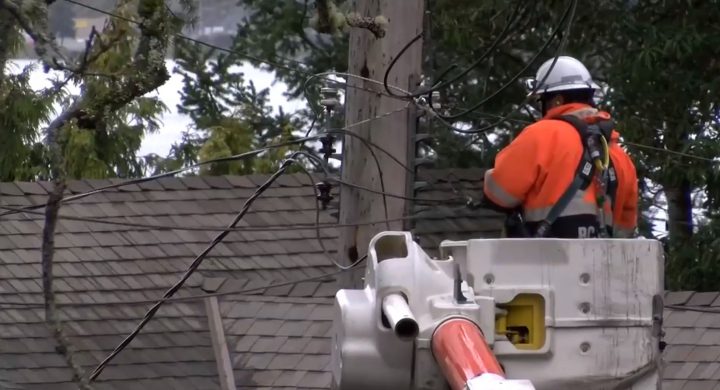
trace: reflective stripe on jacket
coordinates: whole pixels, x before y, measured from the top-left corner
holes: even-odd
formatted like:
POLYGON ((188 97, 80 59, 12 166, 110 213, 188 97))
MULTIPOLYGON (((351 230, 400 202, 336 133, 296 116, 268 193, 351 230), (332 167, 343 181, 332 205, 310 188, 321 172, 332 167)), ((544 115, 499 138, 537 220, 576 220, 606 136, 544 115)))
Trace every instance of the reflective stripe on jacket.
MULTIPOLYGON (((583 118, 589 115, 596 115, 598 111, 589 105, 573 103, 552 108, 543 119, 525 128, 515 140, 497 155, 494 168, 485 172, 484 193, 492 202, 504 208, 511 209, 522 206, 524 218, 530 226, 544 219, 573 180, 583 152, 580 136, 575 128, 569 123, 551 118, 563 115, 573 115, 583 118)), ((605 205, 605 217, 607 225, 612 228, 615 237, 624 237, 632 233, 637 225, 638 203, 638 187, 636 169, 630 158, 618 144, 619 133, 613 130, 609 146, 610 157, 617 174, 617 188, 613 211, 608 200, 605 205)), ((596 197, 597 186, 594 182, 584 191, 579 191, 553 225, 556 237, 574 237, 593 236, 592 221, 596 221, 597 209, 596 197)))

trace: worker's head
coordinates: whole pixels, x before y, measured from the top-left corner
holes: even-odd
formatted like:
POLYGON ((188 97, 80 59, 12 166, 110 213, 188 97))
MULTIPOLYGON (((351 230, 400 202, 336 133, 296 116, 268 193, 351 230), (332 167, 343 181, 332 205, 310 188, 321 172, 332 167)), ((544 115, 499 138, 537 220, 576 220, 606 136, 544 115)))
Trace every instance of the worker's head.
POLYGON ((566 56, 559 56, 556 61, 552 58, 543 63, 538 70, 535 78, 527 86, 531 91, 528 96, 537 99, 540 104, 543 115, 551 108, 570 103, 583 103, 593 105, 593 98, 596 90, 600 88, 593 80, 587 68, 577 59, 566 56))

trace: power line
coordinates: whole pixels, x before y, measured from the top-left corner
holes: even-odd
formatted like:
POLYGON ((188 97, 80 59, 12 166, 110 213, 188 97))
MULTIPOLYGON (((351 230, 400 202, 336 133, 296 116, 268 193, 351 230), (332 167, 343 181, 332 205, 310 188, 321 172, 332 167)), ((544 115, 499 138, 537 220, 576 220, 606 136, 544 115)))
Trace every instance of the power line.
MULTIPOLYGON (((268 60, 256 57, 246 53, 235 50, 225 48, 178 33, 174 35, 181 39, 187 40, 210 48, 237 55, 259 62, 288 70, 300 72, 305 74, 310 77, 306 82, 313 78, 317 78, 327 74, 335 74, 344 76, 357 78, 369 82, 380 84, 379 81, 351 74, 339 72, 328 72, 321 74, 312 74, 304 70, 300 70, 268 60)), ((514 76, 510 82, 506 84, 490 96, 474 106, 465 110, 465 112, 449 116, 443 116, 444 119, 454 119, 468 114, 483 104, 506 88, 521 76, 552 41, 559 29, 562 25, 569 10, 573 8, 573 15, 568 24, 568 29, 574 16, 574 8, 577 4, 577 0, 573 0, 569 7, 566 10, 556 30, 546 42, 544 46, 528 64, 524 69, 514 76)), ((139 24, 139 22, 131 18, 126 17, 74 0, 63 0, 65 1, 90 10, 135 24, 139 24)), ((626 144, 641 148, 652 149, 690 158, 702 160, 717 163, 718 161, 707 158, 641 144, 628 142, 622 142, 626 144)), ((466 130, 458 129, 445 122, 446 125, 459 132, 470 134, 475 134, 486 131, 493 128, 504 121, 513 120, 508 117, 518 111, 522 104, 508 115, 503 116, 500 120, 482 129, 474 130, 466 130)), ((323 78, 327 81, 344 85, 351 88, 355 88, 364 89, 364 88, 336 81, 328 78, 323 78)), ((287 61, 295 63, 299 65, 310 66, 304 62, 284 57, 279 57, 287 61)), ((411 93, 398 87, 389 85, 385 88, 391 88, 407 94, 411 93)), ((511 16, 506 28, 516 22, 515 18, 511 16)), ((395 97, 402 97, 388 91, 388 96, 395 97)), ((442 83, 443 85, 457 80, 458 77, 442 83)), ((561 41, 566 40, 569 34, 565 34, 561 37, 561 41)), ((415 95, 420 96, 430 91, 426 91, 415 95)), ((206 163, 223 162, 219 160, 217 161, 209 161, 206 163)), ((363 121, 353 125, 360 125, 365 123, 363 121)), ((378 91, 367 90, 370 92, 378 93, 378 91)), ((507 35, 502 32, 499 36, 507 35)), ((467 74, 464 71, 460 76, 467 74)), ((0 217, 8 214, 2 213, 0 217)), ((114 188, 114 186, 108 186, 108 188, 114 188)), ((401 56, 397 55, 395 60, 401 56)), ((419 39, 419 36, 413 39, 419 39)), ((129 185, 133 183, 122 184, 129 185)), ((412 41, 407 45, 411 45, 412 41)), ((196 168, 194 166, 189 169, 196 168)), ((472 68, 472 65, 467 68, 472 68)))
MULTIPOLYGON (((129 345, 147 323, 151 320, 167 298, 172 297, 184 284, 191 275, 195 272, 209 252, 229 234, 231 230, 225 230, 217 235, 213 240, 192 262, 183 276, 150 308, 144 317, 137 326, 95 369, 89 377, 89 382, 93 381, 98 377, 113 358, 129 345)), ((294 159, 298 153, 294 153, 290 157, 283 162, 278 170, 259 187, 251 197, 246 200, 242 208, 233 221, 229 224, 229 228, 234 228, 246 214, 255 200, 267 190, 277 178, 284 174, 291 164, 298 163, 294 159)))
MULTIPOLYGON (((132 222, 115 221, 108 218, 83 217, 68 215, 60 215, 59 218, 69 220, 92 223, 139 228, 139 229, 158 230, 199 231, 223 231, 227 229, 226 227, 209 226, 200 226, 155 224, 132 222)), ((351 227, 380 224, 392 222, 428 218, 430 217, 418 213, 414 215, 408 215, 400 217, 377 220, 343 224, 337 223, 320 223, 318 227, 325 229, 351 227)), ((260 226, 236 227, 230 231, 245 232, 286 231, 297 230, 310 230, 316 227, 315 223, 301 224, 268 225, 260 226)), ((23 213, 44 216, 44 212, 35 210, 25 210, 10 206, 0 206, 0 209, 8 210, 19 213, 23 213)), ((129 216, 118 216, 112 218, 132 218, 129 216)), ((457 209, 463 210, 465 208, 457 207, 457 209)), ((456 208, 449 208, 452 210, 456 208)))
MULTIPOLYGON (((310 140, 316 140, 322 138, 324 134, 301 138, 294 140, 268 145, 254 150, 231 156, 218 158, 204 161, 164 173, 142 178, 133 179, 105 186, 86 192, 77 194, 61 199, 62 203, 77 200, 113 189, 139 184, 171 176, 206 165, 222 162, 230 162, 252 157, 269 150, 303 143, 310 140)), ((360 136, 346 130, 354 127, 371 122, 402 111, 409 107, 409 103, 404 107, 384 113, 377 116, 353 123, 341 129, 334 129, 327 132, 330 133, 346 134, 355 137, 360 136)), ((16 214, 23 211, 42 209, 46 205, 35 205, 33 206, 27 206, 14 211, 7 211, 0 213, 0 217, 8 215, 16 214)), ((402 165, 405 169, 409 169, 396 158, 386 149, 366 139, 365 143, 374 147, 391 157, 395 161, 402 165)))
MULTIPOLYGON (((633 147, 656 151, 664 153, 692 159, 714 163, 720 163, 720 160, 691 154, 660 147, 647 145, 639 143, 627 141, 619 140, 617 144, 627 145, 633 147)), ((528 125, 534 122, 522 119, 514 119, 488 113, 484 113, 481 115, 500 117, 502 121, 512 121, 528 125)), ((478 140, 474 137, 469 144, 475 143, 478 140)), ((446 122, 445 125, 454 129, 454 127, 446 122)), ((427 110, 427 107, 421 107, 423 108, 427 110)))
MULTIPOLYGON (((466 75, 473 69, 480 65, 499 45, 509 35, 511 27, 519 20, 519 12, 525 1, 517 1, 516 5, 508 19, 504 28, 483 54, 459 74, 455 76, 451 79, 442 83, 438 79, 438 83, 429 89, 414 93, 409 93, 405 91, 400 91, 406 94, 404 96, 395 94, 391 91, 388 85, 388 79, 390 73, 397 62, 407 50, 426 33, 423 31, 407 43, 398 53, 393 59, 386 70, 383 79, 383 85, 388 95, 395 97, 408 98, 415 98, 432 93, 448 86, 466 75)), ((457 66, 453 65, 441 74, 445 74, 457 66)))
MULTIPOLYGON (((338 82, 327 77, 330 75, 336 75, 360 80, 378 85, 383 87, 383 83, 379 81, 365 77, 349 73, 343 72, 327 71, 329 72, 323 72, 310 75, 306 79, 303 84, 303 89, 306 96, 309 96, 308 87, 311 81, 318 78, 322 79, 322 80, 343 85, 347 87, 363 90, 367 92, 378 93, 391 98, 401 99, 381 91, 371 89, 349 84, 349 79, 346 83, 338 82)), ((408 94, 409 92, 397 86, 389 86, 389 87, 408 94)), ((316 108, 312 102, 309 107, 317 116, 318 114, 316 108)))
MULTIPOLYGON (((319 138, 319 136, 312 136, 270 145, 250 151, 227 157, 223 157, 205 161, 164 173, 142 178, 133 179, 105 186, 86 192, 66 197, 59 201, 63 203, 81 199, 87 197, 113 189, 131 185, 135 185, 168 177, 174 176, 180 173, 206 165, 215 163, 236 161, 255 156, 265 151, 277 148, 294 145, 300 143, 319 138)), ((39 205, 29 206, 21 208, 22 211, 8 211, 0 213, 0 217, 13 214, 27 210, 35 210, 44 208, 45 204, 39 205)))
MULTIPOLYGON (((292 71, 297 71, 307 73, 306 71, 293 68, 287 65, 278 63, 257 57, 246 53, 228 49, 196 39, 180 33, 175 33, 175 37, 218 50, 241 56, 248 59, 280 68, 292 71)), ((84 3, 74 0, 63 0, 67 2, 98 13, 138 25, 140 24, 140 22, 132 18, 127 17, 84 3)), ((277 56, 283 60, 303 66, 310 66, 310 65, 300 61, 284 57, 277 56)))
MULTIPOLYGON (((468 115, 506 89, 521 77, 552 42, 562 27, 566 19, 568 20, 565 34, 561 36, 559 44, 552 62, 548 71, 541 81, 537 82, 532 92, 536 92, 541 84, 548 78, 558 59, 562 50, 565 46, 574 17, 577 3, 577 0, 572 0, 554 31, 538 52, 533 57, 524 68, 512 77, 510 81, 505 84, 493 93, 471 107, 466 109, 459 113, 451 115, 444 115, 437 112, 432 106, 432 94, 428 96, 429 105, 416 104, 421 109, 426 111, 445 126, 456 132, 463 134, 480 134, 496 128, 496 126, 506 121, 526 104, 527 98, 517 107, 502 117, 497 121, 479 129, 466 130, 457 128, 447 121, 451 119, 456 119, 462 116, 468 115)), ((477 141, 474 136, 466 146, 468 147, 477 141)), ((446 73, 446 70, 440 78, 446 73)))
MULTIPOLYGON (((537 91, 550 74, 567 42, 569 36, 569 32, 574 19, 578 0, 571 0, 560 21, 549 38, 530 60, 524 68, 518 72, 505 84, 493 93, 470 107, 459 113, 448 115, 436 114, 446 120, 456 119, 470 113, 489 101, 498 95, 518 80, 550 45, 558 34, 567 20, 566 32, 560 38, 560 42, 552 63, 548 71, 545 75, 542 80, 537 82, 533 89, 533 93, 537 91)), ((484 129, 464 132, 470 134, 474 134, 485 131, 494 127, 494 125, 490 125, 484 129)), ((502 121, 496 122, 501 123, 502 121)))
POLYGON ((710 158, 699 156, 694 155, 686 153, 658 147, 652 146, 636 143, 625 141, 623 141, 618 143, 620 143, 639 148, 657 151, 666 153, 678 156, 709 162, 716 164, 720 162, 720 161, 710 158))
MULTIPOLYGON (((219 297, 252 293, 262 290, 287 286, 307 282, 320 280, 323 281, 332 281, 335 279, 328 279, 350 270, 366 260, 367 254, 357 260, 352 266, 332 272, 310 277, 275 283, 249 288, 212 293, 200 294, 181 297, 168 297, 164 302, 182 302, 191 301, 213 297, 219 297)), ((86 307, 103 306, 126 305, 141 305, 157 303, 157 300, 129 300, 131 301, 113 302, 98 302, 76 303, 57 303, 57 307, 86 307)), ((4 305, 9 307, 23 309, 44 308, 44 303, 36 303, 1 301, 0 308, 4 305)))
MULTIPOLYGON (((174 33, 174 37, 198 44, 214 50, 236 55, 254 61, 308 76, 314 76, 311 72, 302 69, 294 68, 288 65, 265 59, 243 52, 226 48, 196 39, 180 33, 174 33)), ((63 0, 69 3, 115 18, 139 25, 139 21, 120 15, 74 0, 63 0)), ((310 65, 301 61, 296 60, 284 57, 277 56, 283 60, 303 66, 310 67, 310 65)), ((344 84, 347 87, 376 93, 378 92, 359 86, 344 84)), ((343 84, 329 78, 323 78, 329 82, 343 84)))

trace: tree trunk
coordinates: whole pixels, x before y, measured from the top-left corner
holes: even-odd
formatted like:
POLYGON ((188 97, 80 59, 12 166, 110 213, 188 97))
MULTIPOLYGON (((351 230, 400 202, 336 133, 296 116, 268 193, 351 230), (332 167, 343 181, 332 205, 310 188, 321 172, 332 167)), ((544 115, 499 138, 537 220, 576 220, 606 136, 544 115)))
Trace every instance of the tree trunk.
MULTIPOLYGON (((4 38, 0 44, 0 69, 5 69, 6 64, 10 57, 12 57, 14 47, 12 47, 13 35, 16 34, 16 28, 17 26, 15 21, 11 14, 7 10, 0 9, 0 35, 4 38)), ((4 71, 0 71, 0 84, 4 79, 4 71)))
POLYGON ((668 205, 668 229, 671 246, 681 245, 693 236, 693 220, 692 216, 693 206, 691 194, 692 190, 690 183, 685 179, 677 186, 664 186, 665 193, 668 205))

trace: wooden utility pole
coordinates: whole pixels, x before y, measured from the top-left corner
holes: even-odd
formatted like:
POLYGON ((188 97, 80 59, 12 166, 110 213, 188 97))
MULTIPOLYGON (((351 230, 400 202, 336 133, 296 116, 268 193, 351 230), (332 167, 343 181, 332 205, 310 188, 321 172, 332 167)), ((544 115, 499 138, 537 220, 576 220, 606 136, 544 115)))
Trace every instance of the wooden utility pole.
MULTIPOLYGON (((359 16, 387 20, 385 36, 379 38, 367 29, 353 27, 350 33, 349 58, 349 73, 382 82, 386 70, 392 60, 402 48, 423 30, 424 0, 353 0, 353 11, 359 16)), ((412 167, 415 152, 414 143, 414 131, 416 123, 416 108, 406 101, 382 95, 385 89, 381 85, 349 77, 346 98, 346 124, 357 135, 388 150, 408 167, 412 167), (379 116, 383 117, 359 126, 351 125, 379 116), (352 88, 358 85, 364 89, 352 88)), ((345 134, 343 146, 342 180, 378 191, 381 187, 378 170, 371 152, 361 141, 345 134)), ((348 224, 385 219, 382 195, 342 185, 340 196, 340 224, 348 224)), ((344 264, 351 264, 367 253, 369 241, 376 234, 387 229, 387 225, 383 223, 344 228, 340 236, 339 255, 344 264)), ((394 65, 387 84, 409 91, 415 91, 422 69, 422 38, 411 46, 394 65)), ((411 179, 407 171, 383 152, 374 150, 379 160, 386 193, 411 197, 411 179)), ((388 216, 390 220, 405 217, 407 206, 405 200, 387 196, 388 216)), ((364 266, 356 271, 345 274, 341 281, 341 288, 360 287, 364 266)), ((391 230, 404 230, 407 225, 401 220, 390 222, 391 230)))
POLYGON ((212 296, 204 299, 205 303, 206 311, 212 344, 219 376, 220 390, 236 390, 232 363, 227 346, 224 330, 217 297, 212 296))

